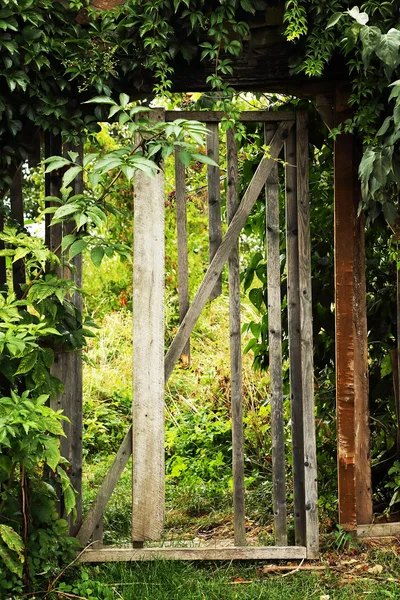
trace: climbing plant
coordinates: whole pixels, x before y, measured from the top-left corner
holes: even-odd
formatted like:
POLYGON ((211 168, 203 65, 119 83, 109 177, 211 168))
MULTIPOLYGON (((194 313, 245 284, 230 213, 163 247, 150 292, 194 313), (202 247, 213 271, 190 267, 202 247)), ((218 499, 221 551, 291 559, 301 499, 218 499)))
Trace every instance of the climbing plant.
POLYGON ((382 211, 388 222, 393 226, 397 218, 397 198, 400 181, 399 143, 400 135, 400 25, 398 11, 398 4, 395 0, 387 1, 368 0, 359 7, 346 0, 327 2, 323 0, 287 0, 285 18, 287 25, 286 34, 289 41, 295 42, 300 40, 305 42, 304 60, 295 67, 296 72, 303 72, 310 76, 320 76, 335 56, 342 55, 345 59, 344 77, 349 80, 349 102, 354 114, 332 132, 332 136, 338 135, 341 130, 357 134, 363 147, 363 155, 360 165, 360 177, 362 184, 363 202, 370 219, 374 220, 382 211))
POLYGON ((214 62, 215 70, 208 83, 219 91, 221 102, 230 90, 223 82, 223 77, 232 73, 232 57, 240 53, 242 39, 250 32, 245 16, 266 7, 263 0, 158 0, 128 0, 110 10, 95 10, 88 1, 53 2, 49 0, 0 0, 0 145, 2 149, 0 165, 0 191, 10 184, 11 166, 25 156, 33 130, 37 128, 63 134, 64 138, 73 140, 94 129, 106 113, 100 107, 81 105, 81 101, 96 95, 131 91, 143 96, 167 91, 171 88, 172 62, 179 56, 188 61, 196 57, 214 62))

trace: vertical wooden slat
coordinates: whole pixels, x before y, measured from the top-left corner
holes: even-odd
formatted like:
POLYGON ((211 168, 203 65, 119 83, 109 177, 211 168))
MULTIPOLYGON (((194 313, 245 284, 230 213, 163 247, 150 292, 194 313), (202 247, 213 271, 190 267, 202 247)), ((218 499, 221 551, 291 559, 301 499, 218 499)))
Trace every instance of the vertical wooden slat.
MULTIPOLYGON (((285 453, 284 430, 282 366, 281 293, 280 246, 279 196, 278 183, 278 163, 276 162, 272 168, 266 184, 266 223, 267 259, 268 328, 271 405, 272 451, 273 486, 273 496, 275 535, 277 545, 287 545, 286 477, 285 472, 285 453)), ((276 127, 272 124, 265 124, 265 144, 269 144, 276 127)))
MULTIPOLYGON (((240 289, 239 245, 237 242, 229 257, 229 283, 230 323, 230 358, 231 380, 232 430, 233 495, 234 517, 234 534, 235 546, 244 546, 246 542, 245 521, 244 455, 244 442, 242 404, 242 359, 241 336, 240 289)), ((227 135, 227 214, 228 226, 238 208, 238 159, 236 142, 233 129, 227 129, 227 135)))
MULTIPOLYGON (((220 194, 220 171, 219 167, 210 166, 207 166, 208 190, 209 231, 209 261, 211 262, 217 250, 221 243, 222 238, 221 217, 220 194)), ((207 154, 219 165, 219 128, 218 123, 207 123, 207 128, 210 132, 207 136, 207 154)), ((216 284, 210 296, 210 301, 216 298, 222 293, 222 274, 218 279, 216 284)))
POLYGON ((306 541, 304 482, 304 444, 302 394, 301 365, 300 314, 299 281, 299 258, 298 235, 297 198, 296 133, 293 129, 285 145, 285 171, 286 183, 285 187, 286 201, 286 253, 287 275, 287 296, 290 378, 291 417, 292 450, 293 472, 294 506, 295 540, 296 545, 305 545, 306 541))
MULTIPOLYGON (((132 541, 141 543, 145 540, 156 540, 162 536, 164 517, 164 176, 161 169, 156 178, 150 178, 138 171, 135 176, 134 217, 134 265, 133 298, 133 427, 132 445, 133 465, 133 494, 132 541)), ((152 113, 153 119, 164 120, 164 111, 158 110, 152 113)))
MULTIPOLYGON (((65 435, 60 441, 60 447, 61 453, 71 464, 69 475, 72 484, 77 492, 76 503, 77 517, 73 523, 71 517, 68 518, 70 535, 75 535, 81 526, 82 518, 82 459, 83 409, 83 399, 82 358, 78 352, 61 352, 56 355, 55 361, 51 369, 52 375, 60 379, 64 386, 64 392, 51 400, 50 405, 56 410, 62 410, 69 421, 62 423, 65 435)), ((50 226, 48 233, 50 243, 61 259, 63 258, 59 249, 63 236, 70 234, 74 228, 74 222, 68 222, 60 225, 50 226)), ((75 267, 72 272, 63 265, 58 270, 59 276, 68 279, 73 278, 78 287, 82 287, 82 256, 78 255, 71 261, 75 267)), ((77 151, 79 155, 77 162, 83 163, 83 144, 77 147, 67 143, 62 150, 65 155, 68 150, 77 151)), ((54 179, 47 182, 52 195, 59 195, 60 176, 56 174, 54 179)), ((73 181, 74 194, 83 193, 84 187, 82 174, 73 181)), ((78 311, 82 312, 82 296, 77 292, 72 299, 78 311)), ((61 515, 64 511, 63 499, 61 496, 61 515)))
MULTIPOLYGON (((22 164, 17 170, 14 176, 10 189, 11 213, 14 220, 23 228, 24 222, 23 197, 22 184, 23 186, 22 168, 22 164)), ((23 293, 20 286, 26 282, 26 277, 24 263, 22 259, 13 263, 12 268, 13 288, 17 298, 21 298, 23 293)))
MULTIPOLYGON (((46 213, 45 218, 45 241, 47 246, 54 252, 61 256, 61 252, 60 248, 62 239, 62 223, 50 226, 52 215, 46 213)), ((45 175, 45 195, 59 197, 62 183, 62 175, 57 171, 53 171, 45 175)), ((52 156, 62 156, 62 141, 61 136, 52 134, 51 132, 46 132, 45 137, 45 158, 52 156)), ((50 201, 49 206, 52 204, 50 201)))
POLYGON ((309 166, 307 116, 305 112, 297 112, 296 142, 297 170, 298 226, 299 262, 300 314, 301 358, 303 403, 304 452, 305 484, 306 536, 307 558, 314 558, 318 557, 319 541, 317 475, 314 394, 313 345, 311 269, 310 220, 309 187, 309 166))
MULTIPOLYGON (((175 154, 176 201, 177 238, 178 260, 178 280, 179 302, 179 314, 181 323, 189 307, 189 278, 188 255, 187 222, 186 199, 186 189, 185 166, 179 159, 179 149, 176 149, 175 154)), ((181 355, 181 359, 184 364, 190 364, 190 339, 184 349, 181 355)))
MULTIPOLYGON (((360 185, 358 179, 358 163, 355 159, 355 144, 352 135, 342 134, 335 140, 335 308, 336 330, 336 376, 339 512, 339 521, 346 529, 355 530, 357 523, 370 523, 372 518, 372 497, 369 440, 368 365, 365 265, 364 230, 363 215, 357 216, 360 196, 360 185)), ((352 116, 348 104, 348 90, 337 87, 335 101, 335 125, 352 116)))

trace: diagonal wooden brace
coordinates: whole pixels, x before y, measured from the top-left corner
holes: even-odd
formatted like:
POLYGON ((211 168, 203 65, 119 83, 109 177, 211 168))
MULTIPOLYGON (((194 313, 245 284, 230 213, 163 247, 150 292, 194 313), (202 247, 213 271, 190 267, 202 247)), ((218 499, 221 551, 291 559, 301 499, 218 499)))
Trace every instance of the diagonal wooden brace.
MULTIPOLYGON (((287 137, 294 124, 294 120, 280 123, 271 141, 270 148, 270 157, 263 157, 250 183, 219 247, 200 285, 193 301, 181 324, 177 333, 165 357, 165 384, 168 380, 175 365, 187 343, 201 313, 233 249, 239 238, 240 233, 263 188, 287 137)), ((106 505, 129 459, 131 451, 132 428, 130 428, 123 441, 120 448, 78 533, 77 538, 82 545, 86 544, 103 514, 106 505)))

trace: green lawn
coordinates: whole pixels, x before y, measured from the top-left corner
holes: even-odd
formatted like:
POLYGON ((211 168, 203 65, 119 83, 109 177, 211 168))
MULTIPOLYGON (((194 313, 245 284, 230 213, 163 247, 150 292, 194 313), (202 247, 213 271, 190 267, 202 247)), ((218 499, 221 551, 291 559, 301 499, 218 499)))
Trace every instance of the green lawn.
POLYGON ((325 571, 306 571, 287 573, 262 573, 262 563, 243 564, 235 563, 192 563, 157 561, 145 563, 120 563, 101 565, 88 565, 77 569, 63 580, 68 583, 64 596, 60 595, 54 598, 79 596, 83 598, 103 600, 115 599, 130 600, 287 600, 337 600, 358 599, 383 600, 400 598, 400 561, 397 549, 392 547, 385 550, 364 552, 353 555, 326 554, 318 564, 327 566, 325 571), (379 574, 369 573, 368 569, 379 564, 383 568, 379 574), (328 558, 334 566, 328 567, 328 558))

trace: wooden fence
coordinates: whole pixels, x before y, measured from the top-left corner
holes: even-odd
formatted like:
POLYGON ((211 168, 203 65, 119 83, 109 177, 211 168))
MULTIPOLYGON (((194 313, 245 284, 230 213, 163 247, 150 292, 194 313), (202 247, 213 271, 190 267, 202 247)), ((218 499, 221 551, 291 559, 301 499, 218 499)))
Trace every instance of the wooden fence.
MULTIPOLYGON (((219 167, 208 166, 209 245, 210 265, 190 305, 188 287, 189 274, 188 261, 185 167, 175 160, 180 327, 164 357, 164 183, 162 171, 154 180, 139 172, 135 176, 134 220, 133 357, 133 413, 132 426, 125 437, 91 507, 82 522, 81 514, 82 442, 82 369, 80 361, 71 355, 59 357, 54 373, 66 383, 65 393, 54 402, 71 420, 62 450, 71 463, 73 484, 79 492, 77 524, 70 529, 84 546, 91 538, 94 543, 82 556, 82 561, 135 560, 157 556, 187 560, 302 558, 317 558, 318 552, 317 476, 313 383, 313 352, 308 175, 308 136, 305 112, 251 112, 242 113, 241 120, 264 124, 265 143, 270 146, 270 156, 262 159, 240 202, 238 196, 238 154, 233 130, 228 130, 226 136, 227 176, 227 232, 222 236, 219 167), (190 335, 206 303, 221 294, 223 268, 227 262, 229 267, 229 307, 231 374, 234 540, 232 546, 197 547, 145 547, 144 542, 161 540, 164 522, 164 388, 178 359, 190 360, 190 335), (242 400, 239 252, 239 235, 253 207, 264 189, 266 201, 269 353, 271 384, 273 499, 276 546, 260 547, 246 545, 242 400), (295 545, 288 547, 284 426, 283 412, 280 230, 284 218, 286 235, 287 305, 290 369, 291 425, 292 432, 295 545), (102 521, 106 505, 131 455, 133 467, 132 548, 109 548, 102 545, 102 521), (279 212, 279 169, 285 170, 285 216, 279 212)), ((224 115, 216 112, 181 112, 156 109, 153 118, 170 121, 182 116, 208 123, 207 153, 218 163, 220 149, 219 123, 224 115)), ((21 176, 17 174, 11 193, 12 211, 18 221, 23 222, 21 176)), ((46 227, 46 239, 51 249, 57 248, 64 231, 59 226, 46 227)), ((57 195, 61 184, 56 172, 46 178, 46 194, 57 195)), ((46 140, 46 154, 61 154, 61 142, 52 136, 46 140)), ((12 268, 15 290, 25 278, 17 264, 12 268)), ((5 276, 5 265, 0 262, 0 282, 5 276)), ((77 258, 77 279, 81 278, 81 261, 77 258)))

